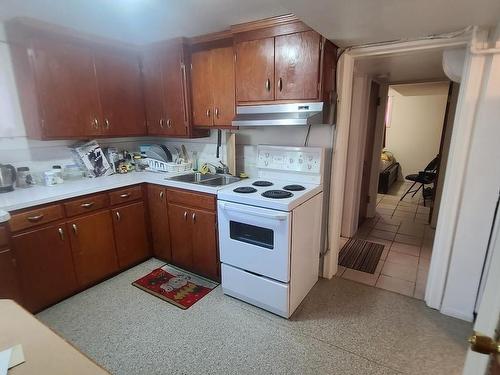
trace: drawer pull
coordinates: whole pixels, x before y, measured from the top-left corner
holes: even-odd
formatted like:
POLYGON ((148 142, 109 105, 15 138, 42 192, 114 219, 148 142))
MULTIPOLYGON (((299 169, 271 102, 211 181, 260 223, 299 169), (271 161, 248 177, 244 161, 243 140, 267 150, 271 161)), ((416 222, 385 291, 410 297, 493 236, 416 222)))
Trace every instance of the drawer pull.
POLYGON ((94 202, 89 202, 87 203, 82 203, 81 206, 83 208, 91 208, 94 204, 94 202))
POLYGON ((28 215, 27 220, 31 222, 36 222, 40 220, 44 217, 44 214, 41 214, 33 216, 29 216, 28 215))
POLYGON ((63 242, 64 240, 64 232, 62 228, 58 228, 58 232, 60 237, 63 242))
POLYGON ((160 191, 159 195, 160 199, 163 199, 164 196, 164 192, 162 191, 160 191))
POLYGON ((78 229, 76 224, 72 224, 73 231, 76 236, 78 233, 78 229))
POLYGON ((131 194, 129 193, 124 193, 119 196, 122 198, 126 198, 130 197, 131 194))

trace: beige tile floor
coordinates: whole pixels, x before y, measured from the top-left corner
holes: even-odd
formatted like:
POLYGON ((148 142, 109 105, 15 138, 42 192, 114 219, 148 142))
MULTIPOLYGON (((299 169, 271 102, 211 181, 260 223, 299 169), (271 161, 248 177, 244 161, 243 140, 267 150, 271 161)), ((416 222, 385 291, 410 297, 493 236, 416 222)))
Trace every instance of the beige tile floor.
MULTIPOLYGON (((398 200, 410 186, 408 182, 395 183, 388 195, 379 194, 377 198, 377 213, 375 217, 365 221, 359 229, 355 237, 383 244, 384 250, 374 274, 367 273, 340 267, 337 276, 354 281, 399 293, 423 300, 428 273, 434 235, 434 231, 428 224, 429 207, 424 207, 421 192, 414 197, 408 196, 402 201, 398 200)), ((342 239, 347 242, 347 238, 342 239)))

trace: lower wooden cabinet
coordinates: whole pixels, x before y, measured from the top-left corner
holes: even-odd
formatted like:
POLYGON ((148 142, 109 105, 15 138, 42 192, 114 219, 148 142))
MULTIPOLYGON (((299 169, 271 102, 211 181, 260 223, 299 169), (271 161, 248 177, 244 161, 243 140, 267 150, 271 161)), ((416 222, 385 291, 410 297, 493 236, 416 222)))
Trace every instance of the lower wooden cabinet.
POLYGON ((126 268, 143 260, 150 256, 149 242, 147 233, 145 211, 144 203, 142 201, 117 208, 112 210, 113 224, 118 262, 121 269, 126 268))
POLYGON ((118 264, 112 227, 111 211, 106 210, 78 218, 67 223, 70 234, 74 265, 79 286, 84 287, 88 286, 118 271, 118 264))
POLYGON ((0 299, 11 299, 15 300, 19 303, 21 303, 21 294, 19 288, 18 272, 17 261, 13 254, 12 250, 8 249, 0 250, 0 299))
POLYGON ((12 241, 19 270, 19 274, 24 304, 27 309, 33 312, 39 311, 73 293, 77 290, 77 285, 71 252, 70 242, 65 224, 63 223, 57 225, 53 225, 13 236, 12 241))
POLYGON ((149 184, 147 188, 148 190, 148 203, 152 240, 152 245, 154 256, 163 260, 170 262, 172 258, 171 251, 169 221, 167 207, 167 193, 165 187, 157 185, 149 184))
POLYGON ((191 208, 186 206, 170 203, 168 207, 172 250, 172 262, 181 267, 212 279, 219 279, 219 267, 217 253, 217 244, 216 217, 215 212, 191 208))

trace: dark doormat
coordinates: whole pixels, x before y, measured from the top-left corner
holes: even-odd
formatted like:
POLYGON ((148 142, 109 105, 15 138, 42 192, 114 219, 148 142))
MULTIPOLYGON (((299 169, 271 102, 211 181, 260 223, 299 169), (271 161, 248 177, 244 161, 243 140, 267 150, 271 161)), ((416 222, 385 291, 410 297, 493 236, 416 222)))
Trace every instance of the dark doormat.
POLYGON ((384 248, 384 245, 367 241, 360 239, 356 239, 352 238, 344 245, 339 254, 339 265, 352 269, 373 274, 376 269, 384 248))
POLYGON ((173 266, 167 264, 154 270, 131 284, 178 307, 182 309, 187 309, 219 285, 219 284, 212 281, 173 266))

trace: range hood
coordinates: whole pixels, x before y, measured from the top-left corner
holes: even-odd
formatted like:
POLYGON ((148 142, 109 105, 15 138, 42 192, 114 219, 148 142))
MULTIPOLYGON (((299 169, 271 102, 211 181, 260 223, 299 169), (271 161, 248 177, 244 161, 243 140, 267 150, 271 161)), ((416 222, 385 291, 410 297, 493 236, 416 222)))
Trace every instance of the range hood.
POLYGON ((245 127, 246 126, 252 127, 265 126, 303 126, 323 123, 323 102, 312 102, 310 103, 271 104, 269 105, 245 106, 238 106, 236 110, 236 115, 232 122, 233 126, 245 127))

